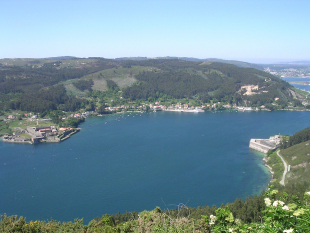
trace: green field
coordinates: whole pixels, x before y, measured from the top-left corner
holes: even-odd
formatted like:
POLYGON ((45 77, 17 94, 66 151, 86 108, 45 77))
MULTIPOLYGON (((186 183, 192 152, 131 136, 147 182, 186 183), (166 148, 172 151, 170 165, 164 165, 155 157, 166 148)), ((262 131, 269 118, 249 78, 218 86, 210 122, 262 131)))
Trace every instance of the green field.
POLYGON ((28 125, 29 126, 36 127, 34 126, 42 127, 46 126, 55 125, 50 121, 38 121, 38 124, 36 120, 31 121, 27 120, 23 119, 25 120, 20 120, 8 121, 9 127, 13 130, 17 128, 26 129, 28 125))
MULTIPOLYGON (((36 120, 30 121, 25 119, 21 120, 19 120, 15 119, 17 120, 1 121, 0 122, 0 136, 8 134, 12 134, 12 133, 17 131, 21 131, 27 128, 27 126, 29 126, 36 127, 34 126, 43 127, 45 126, 56 125, 50 121, 38 121, 38 125, 36 120)), ((27 135, 25 136, 21 136, 23 137, 27 137, 27 135)))
POLYGON ((83 97, 87 95, 86 91, 82 91, 77 88, 72 84, 77 81, 79 80, 77 79, 73 79, 75 80, 69 80, 63 83, 66 90, 67 94, 76 96, 81 97, 83 97))
POLYGON ((24 134, 17 135, 20 137, 30 138, 32 137, 28 134, 24 133, 24 134))
POLYGON ((8 123, 4 121, 0 121, 0 136, 7 134, 11 134, 12 132, 12 131, 9 127, 9 123, 8 123))

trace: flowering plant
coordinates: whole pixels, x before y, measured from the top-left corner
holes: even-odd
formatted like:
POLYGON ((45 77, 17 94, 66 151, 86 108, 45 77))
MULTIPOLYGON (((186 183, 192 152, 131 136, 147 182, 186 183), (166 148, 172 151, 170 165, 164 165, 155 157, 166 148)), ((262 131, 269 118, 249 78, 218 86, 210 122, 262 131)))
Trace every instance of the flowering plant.
POLYGON ((299 233, 310 232, 310 204, 310 192, 305 193, 303 200, 299 200, 296 196, 290 201, 284 192, 282 196, 278 197, 278 191, 271 188, 266 191, 264 200, 266 208, 263 212, 264 215, 260 223, 252 223, 248 224, 242 223, 240 219, 235 219, 230 211, 226 208, 220 208, 216 210, 216 216, 212 215, 208 221, 212 232, 216 233, 219 232, 238 232, 243 233, 248 232, 259 233, 257 232, 266 233, 264 232, 273 233, 299 233))

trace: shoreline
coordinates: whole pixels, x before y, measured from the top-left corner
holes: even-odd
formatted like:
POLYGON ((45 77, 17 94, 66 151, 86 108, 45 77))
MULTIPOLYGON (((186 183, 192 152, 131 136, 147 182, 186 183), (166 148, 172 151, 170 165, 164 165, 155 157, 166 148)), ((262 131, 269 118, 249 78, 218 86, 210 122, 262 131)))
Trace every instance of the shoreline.
MULTIPOLYGON (((265 161, 264 166, 267 167, 272 176, 273 179, 274 171, 272 169, 272 167, 271 167, 267 164, 268 160, 266 157, 266 154, 263 159, 264 163, 265 161)), ((269 184, 271 182, 270 180, 269 184)))
POLYGON ((2 136, 0 137, 0 141, 5 142, 11 143, 22 144, 28 143, 34 145, 34 144, 47 143, 59 143, 69 138, 73 135, 79 132, 80 132, 81 128, 74 128, 76 129, 66 135, 62 138, 56 137, 55 135, 54 140, 41 138, 40 139, 36 138, 27 138, 27 140, 24 139, 26 138, 18 137, 17 137, 6 139, 2 136), (37 140, 34 140, 35 139, 37 140))
POLYGON ((252 150, 256 157, 257 156, 261 157, 261 159, 260 161, 263 161, 263 168, 262 166, 263 172, 265 172, 271 175, 271 177, 269 181, 266 185, 266 188, 264 189, 267 189, 272 181, 273 181, 274 173, 274 172, 271 167, 267 164, 268 159, 267 158, 267 154, 264 153, 251 148, 248 149, 252 150))
MULTIPOLYGON (((165 112, 190 112, 194 113, 205 112, 221 112, 226 111, 231 112, 233 109, 233 112, 248 112, 269 111, 271 110, 264 109, 260 109, 256 110, 254 109, 245 111, 241 111, 236 108, 231 108, 229 109, 217 110, 189 109, 168 109, 153 111, 148 111, 151 112, 156 112, 160 111, 165 112)), ((61 142, 67 139, 72 135, 80 131, 82 129, 80 128, 75 128, 78 129, 74 132, 71 132, 68 137, 68 135, 58 140, 43 140, 40 142, 34 142, 31 140, 32 139, 23 141, 17 140, 6 139, 2 138, 6 135, 0 135, 0 141, 5 142, 21 144, 27 143, 32 144, 43 143, 52 143, 61 142)), ((94 114, 91 116, 96 117, 103 117, 116 114, 137 113, 147 113, 149 112, 138 110, 140 111, 125 111, 115 112, 107 114, 94 114)), ((294 111, 298 112, 303 111, 310 111, 310 109, 304 109, 300 110, 296 109, 279 109, 274 111, 290 111, 290 112, 294 111)), ((266 164, 265 166, 267 167, 271 174, 273 174, 272 168, 270 167, 266 164)))
MULTIPOLYGON (((136 113, 132 113, 131 115, 132 116, 127 118, 127 122, 125 119, 123 121, 121 117, 121 124, 114 120, 114 119, 119 118, 119 115, 109 116, 102 119, 98 118, 92 118, 92 116, 84 126, 82 123, 81 127, 84 128, 84 129, 81 135, 76 135, 78 136, 73 138, 74 141, 70 141, 64 144, 60 144, 63 145, 60 149, 62 149, 64 145, 69 145, 68 148, 72 148, 73 151, 72 154, 79 150, 74 147, 76 147, 80 148, 80 143, 79 145, 80 140, 84 140, 87 136, 84 131, 84 130, 90 128, 88 127, 96 128, 94 129, 99 128, 98 129, 102 127, 103 131, 107 131, 108 128, 115 128, 114 126, 116 125, 122 127, 125 125, 128 125, 135 122, 142 121, 143 121, 147 123, 149 122, 145 120, 149 118, 153 119, 158 120, 160 115, 164 118, 166 118, 167 117, 163 117, 167 115, 169 119, 173 121, 174 121, 177 115, 181 116, 182 114, 173 113, 169 114, 165 113, 153 114, 146 114, 142 115, 142 117, 137 119, 137 116, 134 118, 131 117, 134 115, 138 115, 136 113), (104 122, 108 119, 112 121, 113 120, 113 124, 107 127, 104 127, 104 122), (150 115, 147 117, 145 116, 150 115)), ((249 179, 250 175, 250 171, 253 169, 249 169, 246 173, 247 174, 241 174, 244 179, 242 182, 246 181, 250 181, 254 183, 252 189, 253 191, 250 191, 246 194, 251 194, 251 196, 254 195, 254 191, 260 192, 258 191, 267 189, 271 179, 271 174, 270 176, 267 172, 268 165, 266 168, 263 167, 264 163, 260 160, 264 158, 262 153, 253 153, 254 151, 250 152, 254 154, 251 157, 244 155, 245 160, 240 160, 243 158, 237 155, 240 153, 232 155, 235 157, 234 160, 239 160, 243 163, 243 161, 248 160, 250 157, 251 162, 255 162, 252 160, 255 159, 259 165, 260 168, 256 168, 257 166, 258 165, 253 165, 254 169, 257 169, 256 177, 258 181, 259 179, 257 178, 262 177, 264 181, 264 182, 259 183, 254 180, 249 179), (252 157, 254 155, 263 156, 258 158, 252 157)), ((31 156, 35 159, 39 159, 38 156, 37 149, 41 149, 38 151, 55 150, 55 147, 51 145, 42 145, 37 148, 26 146, 25 147, 30 150, 30 156, 32 152, 31 150, 34 150, 35 154, 35 155, 37 157, 31 156)), ((234 114, 221 113, 222 116, 226 115, 225 119, 231 119, 232 114, 236 117, 234 119, 238 119, 238 115, 242 116, 241 121, 243 118, 247 119, 247 116, 243 114, 234 113, 234 114)), ((74 161, 75 157, 80 158, 79 156, 72 156, 73 160, 69 160, 72 162, 78 164, 78 165, 83 167, 83 161, 85 161, 89 156, 84 157, 80 157, 85 159, 83 160, 75 160, 74 161)), ((198 118, 201 118, 203 120, 210 121, 208 116, 214 116, 215 120, 219 118, 210 113, 205 113, 205 115, 201 115, 197 114, 197 116, 202 116, 198 118)), ((288 114, 292 117, 289 118, 294 118, 294 116, 304 115, 308 116, 308 114, 298 113, 294 113, 296 114, 288 114)), ((251 115, 251 117, 255 115, 259 118, 264 115, 270 115, 268 114, 261 113, 257 114, 255 113, 251 115)), ((189 114, 185 114, 191 117, 189 118, 182 117, 181 119, 194 119, 192 118, 198 119, 193 115, 189 114)), ((236 140, 234 144, 240 144, 241 140, 236 140)), ((69 156, 65 154, 67 150, 61 150, 65 152, 64 153, 63 157, 67 157, 69 156)), ((62 157, 57 155, 59 154, 58 153, 54 152, 55 156, 62 157)), ((196 207, 200 204, 196 204, 198 205, 192 205, 190 206, 196 207)), ((245 134, 242 138, 247 138, 245 134)), ((85 155, 87 155, 89 152, 86 151, 85 155)), ((8 147, 17 147, 12 145, 8 147)), ((221 124, 220 122, 224 123, 223 122, 223 121, 219 121, 219 124, 221 124)), ((279 114, 282 115, 286 115, 284 112, 283 114, 279 114)), ((56 148, 57 148, 61 145, 57 145, 56 148)), ((19 148, 14 150, 18 151, 20 147, 19 148)), ((224 129, 230 129, 226 127, 225 127, 224 129)), ((242 153, 243 151, 245 149, 242 149, 242 153)), ((264 122, 264 119, 261 121, 264 122)), ((126 114, 126 116, 128 115, 130 114, 126 114)), ((159 126, 160 122, 158 122, 159 126)), ((245 132, 249 132, 251 131, 247 131, 245 132)), ((194 132, 196 135, 198 134, 194 132)), ((100 142, 103 140, 99 140, 100 142)), ((274 113, 273 115, 270 116, 274 116, 274 113)), ((203 165, 204 167, 204 164, 200 164, 203 165)), ((121 133, 123 133, 122 130, 121 133)), ((105 138, 105 136, 102 137, 105 138)), ((242 120, 241 123, 243 122, 242 120)), ((241 145, 237 146, 238 147, 241 145)))

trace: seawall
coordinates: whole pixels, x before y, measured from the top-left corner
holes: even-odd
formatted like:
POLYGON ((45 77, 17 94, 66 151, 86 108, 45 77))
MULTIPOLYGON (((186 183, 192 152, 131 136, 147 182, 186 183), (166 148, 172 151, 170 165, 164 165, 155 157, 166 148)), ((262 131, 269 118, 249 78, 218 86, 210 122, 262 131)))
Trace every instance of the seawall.
POLYGON ((261 141, 261 139, 251 139, 250 142, 249 146, 250 148, 266 154, 270 149, 273 149, 273 147, 270 147, 266 145, 264 145, 260 143, 261 141))

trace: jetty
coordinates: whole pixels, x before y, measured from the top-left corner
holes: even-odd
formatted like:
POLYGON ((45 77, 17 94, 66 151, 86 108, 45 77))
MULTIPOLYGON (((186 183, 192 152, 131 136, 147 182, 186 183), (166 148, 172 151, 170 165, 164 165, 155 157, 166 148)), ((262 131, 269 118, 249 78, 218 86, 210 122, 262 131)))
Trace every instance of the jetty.
POLYGON ((251 139, 249 145, 250 148, 266 154, 269 150, 273 150, 277 149, 280 145, 281 139, 280 140, 280 135, 274 135, 276 136, 272 136, 268 139, 251 139))

